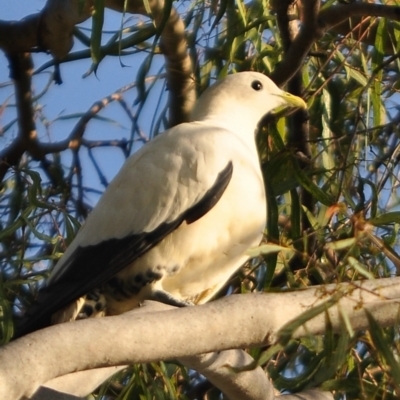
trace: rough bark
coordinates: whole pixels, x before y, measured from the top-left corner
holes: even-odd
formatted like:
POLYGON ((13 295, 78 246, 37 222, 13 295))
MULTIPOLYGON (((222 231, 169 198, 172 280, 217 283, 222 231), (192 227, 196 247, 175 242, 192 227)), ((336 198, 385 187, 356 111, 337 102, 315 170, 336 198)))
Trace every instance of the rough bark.
MULTIPOLYGON (((135 310, 119 316, 85 320, 58 325, 39 331, 15 341, 0 349, 0 397, 5 400, 13 400, 32 395, 39 386, 53 378, 77 371, 115 365, 123 365, 194 356, 215 351, 270 345, 286 338, 321 334, 325 332, 328 317, 334 332, 343 331, 343 317, 350 321, 353 330, 363 330, 369 327, 366 309, 382 327, 396 325, 398 317, 400 296, 400 277, 335 285, 329 285, 282 293, 235 295, 200 306, 162 311, 152 309, 148 312, 135 310), (294 329, 290 323, 298 319, 301 314, 310 310, 319 311, 310 320, 294 329)), ((249 395, 248 399, 260 399, 249 395)))

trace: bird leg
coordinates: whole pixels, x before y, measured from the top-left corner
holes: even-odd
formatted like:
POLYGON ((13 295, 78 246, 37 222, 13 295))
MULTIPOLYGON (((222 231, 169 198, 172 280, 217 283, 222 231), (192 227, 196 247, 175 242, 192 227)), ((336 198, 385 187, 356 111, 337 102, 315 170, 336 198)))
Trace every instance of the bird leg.
POLYGON ((152 300, 160 302, 169 305, 177 307, 182 307, 193 306, 194 304, 193 302, 186 300, 178 299, 174 297, 169 293, 165 291, 161 290, 157 290, 153 292, 152 291, 151 296, 148 300, 152 300))

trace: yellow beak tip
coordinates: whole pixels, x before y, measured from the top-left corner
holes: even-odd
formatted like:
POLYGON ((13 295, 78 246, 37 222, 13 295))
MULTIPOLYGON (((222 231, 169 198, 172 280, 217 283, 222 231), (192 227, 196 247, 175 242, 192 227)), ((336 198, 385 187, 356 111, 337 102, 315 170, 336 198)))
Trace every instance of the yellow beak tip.
POLYGON ((293 95, 290 93, 284 92, 282 96, 286 101, 288 105, 290 105, 294 107, 305 109, 307 109, 307 103, 300 97, 293 95))

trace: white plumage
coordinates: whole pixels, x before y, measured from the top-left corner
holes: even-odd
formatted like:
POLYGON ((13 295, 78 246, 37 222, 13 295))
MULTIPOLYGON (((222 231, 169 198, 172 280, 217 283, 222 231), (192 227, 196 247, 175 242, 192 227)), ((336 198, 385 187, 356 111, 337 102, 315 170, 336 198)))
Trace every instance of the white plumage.
POLYGON ((304 107, 304 101, 281 90, 268 78, 257 72, 245 72, 229 76, 209 88, 198 101, 192 115, 192 122, 179 125, 158 136, 130 157, 105 192, 72 243, 56 266, 44 290, 40 293, 38 301, 20 324, 19 336, 48 324, 51 316, 57 311, 57 322, 76 318, 78 313, 90 314, 101 310, 110 315, 125 312, 146 299, 154 299, 177 305, 206 302, 224 285, 229 278, 248 258, 245 253, 248 248, 260 244, 266 221, 266 205, 264 187, 255 141, 255 134, 259 121, 269 112, 280 106, 304 107), (87 293, 94 306, 78 310, 83 302, 76 300, 87 293))

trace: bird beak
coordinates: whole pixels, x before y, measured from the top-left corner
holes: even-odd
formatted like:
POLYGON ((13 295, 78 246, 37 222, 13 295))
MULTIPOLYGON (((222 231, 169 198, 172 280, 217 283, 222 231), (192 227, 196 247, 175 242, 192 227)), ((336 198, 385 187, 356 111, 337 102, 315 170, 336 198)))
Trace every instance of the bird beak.
POLYGON ((283 92, 277 96, 281 97, 285 102, 285 106, 290 106, 288 107, 307 109, 307 105, 305 101, 301 98, 297 96, 291 94, 287 92, 283 92))
POLYGON ((297 108, 302 108, 307 109, 307 103, 300 97, 294 95, 287 92, 283 92, 277 96, 281 97, 284 100, 286 104, 284 105, 287 106, 297 108))

